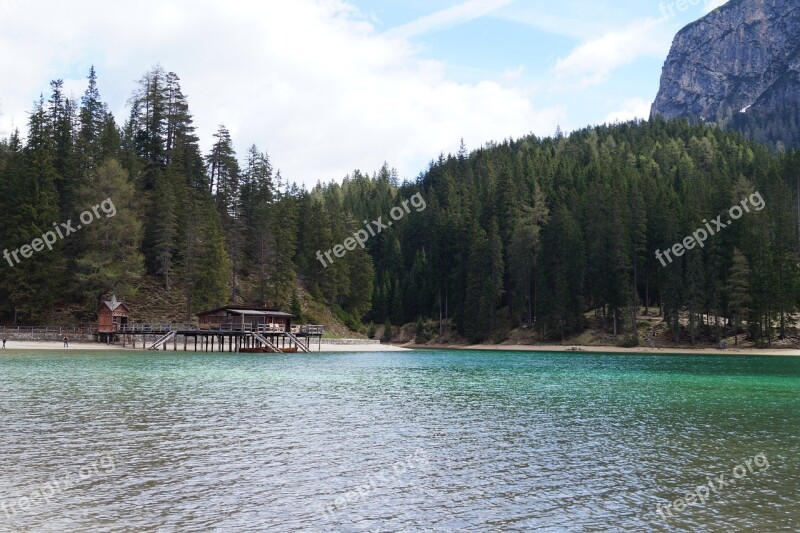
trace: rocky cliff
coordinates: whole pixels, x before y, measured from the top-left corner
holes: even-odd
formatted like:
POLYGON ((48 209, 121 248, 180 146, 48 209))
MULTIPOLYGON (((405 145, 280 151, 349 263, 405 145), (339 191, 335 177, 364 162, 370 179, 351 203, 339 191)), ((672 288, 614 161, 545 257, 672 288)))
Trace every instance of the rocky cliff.
POLYGON ((731 0, 726 4, 686 27, 677 34, 663 69, 660 89, 651 110, 651 116, 660 115, 669 119, 687 117, 734 127, 764 142, 797 146, 800 136, 800 0, 731 0))

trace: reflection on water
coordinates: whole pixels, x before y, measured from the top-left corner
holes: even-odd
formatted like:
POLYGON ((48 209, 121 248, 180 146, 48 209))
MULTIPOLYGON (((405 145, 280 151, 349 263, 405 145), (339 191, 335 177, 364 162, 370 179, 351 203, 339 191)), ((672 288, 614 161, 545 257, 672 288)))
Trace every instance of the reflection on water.
POLYGON ((604 355, 436 352, 314 355, 160 354, 147 353, 12 355, 0 357, 0 450, 4 459, 0 477, 0 531, 525 531, 654 530, 771 531, 800 529, 800 360, 787 358, 659 357, 604 355), (722 474, 733 483, 687 504, 688 496, 722 474), (734 469, 750 460, 750 472, 734 480, 734 469), (770 466, 762 470, 754 462, 760 453, 770 466), (665 521, 657 511, 671 505, 665 521), (678 512, 677 500, 689 505, 678 512))

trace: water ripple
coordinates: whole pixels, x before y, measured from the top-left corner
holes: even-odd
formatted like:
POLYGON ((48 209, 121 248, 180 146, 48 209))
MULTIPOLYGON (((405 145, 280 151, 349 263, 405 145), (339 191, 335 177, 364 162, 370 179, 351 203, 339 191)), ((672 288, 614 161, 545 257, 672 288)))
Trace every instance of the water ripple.
POLYGON ((28 532, 271 531, 682 531, 800 530, 800 464, 800 362, 792 359, 604 356, 585 355, 422 352, 410 354, 279 355, 117 353, 56 355, 14 354, 0 358, 0 448, 5 458, 0 483, 0 531, 28 532), (663 521, 655 505, 674 501, 723 472, 731 479, 733 468, 760 453, 769 458, 769 469, 753 472, 711 496, 704 505, 693 505, 663 521), (66 478, 72 481, 67 488, 51 489, 66 478))

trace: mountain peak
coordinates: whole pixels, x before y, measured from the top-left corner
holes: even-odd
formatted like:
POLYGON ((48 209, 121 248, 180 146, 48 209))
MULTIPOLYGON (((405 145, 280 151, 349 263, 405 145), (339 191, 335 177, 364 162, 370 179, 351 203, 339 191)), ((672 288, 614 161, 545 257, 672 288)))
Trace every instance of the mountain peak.
MULTIPOLYGON (((651 110, 651 116, 660 115, 668 119, 689 118, 729 125, 740 126, 747 121, 735 115, 745 114, 764 117, 796 115, 800 98, 800 4, 795 0, 732 0, 699 20, 683 28, 676 36, 664 66, 659 91, 651 110)), ((786 143, 797 144, 798 138, 785 139, 786 143)), ((765 142, 776 139, 758 139, 765 142)))

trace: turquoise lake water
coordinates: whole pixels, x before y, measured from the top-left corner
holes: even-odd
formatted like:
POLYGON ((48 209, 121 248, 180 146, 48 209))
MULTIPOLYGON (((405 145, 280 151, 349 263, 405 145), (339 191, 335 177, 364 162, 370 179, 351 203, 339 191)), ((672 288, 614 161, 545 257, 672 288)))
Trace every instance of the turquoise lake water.
POLYGON ((279 355, 118 352, 110 353, 7 353, 0 355, 0 531, 42 532, 145 531, 334 531, 339 532, 466 531, 799 531, 800 517, 800 359, 720 356, 655 356, 429 351, 407 353, 279 355))

